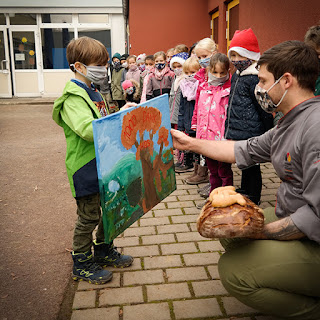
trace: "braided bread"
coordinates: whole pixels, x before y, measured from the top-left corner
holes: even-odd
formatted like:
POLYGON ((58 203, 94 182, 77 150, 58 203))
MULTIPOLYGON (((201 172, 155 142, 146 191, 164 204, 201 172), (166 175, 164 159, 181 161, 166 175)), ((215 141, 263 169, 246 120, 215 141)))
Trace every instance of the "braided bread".
POLYGON ((203 237, 212 238, 222 238, 249 237, 263 230, 264 221, 263 210, 260 208, 248 198, 236 192, 234 186, 230 186, 226 187, 220 187, 215 189, 211 192, 208 200, 202 209, 197 220, 197 227, 198 231, 203 237))

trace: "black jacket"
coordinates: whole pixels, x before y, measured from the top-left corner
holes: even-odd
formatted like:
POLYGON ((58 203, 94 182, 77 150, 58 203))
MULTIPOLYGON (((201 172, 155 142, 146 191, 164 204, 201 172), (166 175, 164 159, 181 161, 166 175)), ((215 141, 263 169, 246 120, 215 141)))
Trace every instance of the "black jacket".
POLYGON ((191 134, 195 132, 194 130, 191 130, 191 122, 195 105, 195 100, 188 101, 187 98, 183 97, 182 93, 181 93, 179 110, 178 119, 178 130, 185 132, 187 134, 191 134))
POLYGON ((240 73, 238 71, 233 74, 231 81, 231 91, 228 105, 227 114, 225 125, 225 138, 231 140, 245 140, 252 137, 260 135, 272 128, 273 124, 273 119, 272 115, 265 112, 261 108, 255 97, 254 91, 256 86, 259 81, 257 76, 256 63, 255 63, 240 73))

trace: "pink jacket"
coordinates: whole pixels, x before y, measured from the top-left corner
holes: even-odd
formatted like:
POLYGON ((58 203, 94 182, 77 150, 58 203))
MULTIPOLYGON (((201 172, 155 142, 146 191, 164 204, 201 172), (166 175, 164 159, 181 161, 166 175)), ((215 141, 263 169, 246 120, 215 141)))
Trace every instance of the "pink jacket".
POLYGON ((194 110, 192 121, 196 120, 196 137, 200 139, 215 140, 224 140, 224 135, 226 114, 228 105, 231 83, 230 79, 221 86, 211 86, 205 81, 200 85, 201 89, 198 96, 197 105, 197 109, 194 110))

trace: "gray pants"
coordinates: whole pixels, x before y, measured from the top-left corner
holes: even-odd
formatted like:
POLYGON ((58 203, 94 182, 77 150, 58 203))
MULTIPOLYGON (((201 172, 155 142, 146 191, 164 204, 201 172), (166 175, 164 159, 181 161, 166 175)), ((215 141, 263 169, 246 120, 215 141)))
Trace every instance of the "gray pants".
POLYGON ((93 232, 98 224, 96 235, 97 242, 104 242, 104 237, 103 224, 101 215, 100 198, 99 193, 91 195, 82 197, 76 199, 77 205, 77 212, 78 218, 76 222, 74 230, 73 245, 73 250, 76 252, 86 252, 90 250, 93 244, 93 232))
MULTIPOLYGON (((226 253, 221 258, 218 266, 221 280, 227 291, 241 302, 266 314, 288 319, 305 320, 320 320, 320 245, 315 242, 306 239, 290 241, 260 240, 222 239, 221 243, 226 249, 226 253)), ((267 223, 277 220, 273 208, 267 208, 264 213, 267 223)))

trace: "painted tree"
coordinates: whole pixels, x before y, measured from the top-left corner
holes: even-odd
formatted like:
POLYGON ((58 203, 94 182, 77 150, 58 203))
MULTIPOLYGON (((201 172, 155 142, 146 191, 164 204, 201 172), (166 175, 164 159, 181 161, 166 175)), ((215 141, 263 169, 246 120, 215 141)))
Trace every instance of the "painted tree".
POLYGON ((141 107, 133 110, 124 116, 122 126, 121 139, 123 146, 128 150, 135 146, 136 148, 136 159, 141 161, 143 173, 143 178, 145 193, 145 200, 143 204, 145 212, 149 210, 160 201, 159 200, 156 189, 161 193, 161 173, 164 178, 166 178, 168 170, 173 164, 173 158, 166 163, 163 160, 163 156, 162 154, 164 146, 168 146, 169 144, 168 138, 169 132, 165 127, 161 127, 161 113, 157 108, 149 107, 141 107), (154 146, 153 137, 158 131, 158 137, 157 144, 161 146, 159 152, 152 162, 152 158, 154 151, 154 146), (144 138, 146 132, 148 132, 148 139, 144 138))

